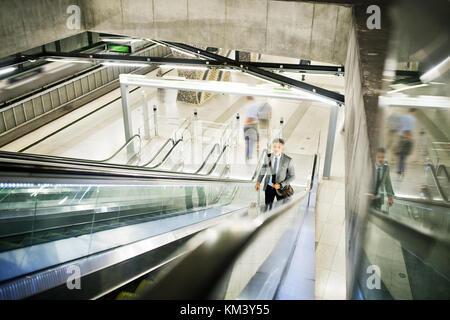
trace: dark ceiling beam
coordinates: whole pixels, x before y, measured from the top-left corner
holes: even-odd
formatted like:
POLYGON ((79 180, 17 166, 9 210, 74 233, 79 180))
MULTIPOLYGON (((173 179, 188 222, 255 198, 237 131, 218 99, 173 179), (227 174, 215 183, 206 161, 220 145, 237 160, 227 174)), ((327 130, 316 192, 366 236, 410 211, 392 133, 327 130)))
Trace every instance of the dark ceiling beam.
MULTIPOLYGON (((30 61, 41 59, 51 58, 92 60, 92 63, 108 61, 145 63, 150 64, 170 64, 196 66, 215 67, 223 67, 234 68, 234 66, 230 66, 228 63, 215 60, 208 60, 181 58, 153 57, 133 56, 105 54, 92 54, 72 52, 68 53, 60 52, 45 52, 47 53, 33 55, 23 56, 12 61, 5 63, 4 66, 10 66, 14 64, 19 64, 30 61)), ((335 74, 340 75, 344 75, 343 67, 316 65, 303 65, 291 64, 269 63, 252 63, 247 64, 255 67, 274 70, 282 70, 291 72, 308 73, 335 74)))
POLYGON ((180 43, 159 41, 159 43, 171 47, 187 52, 195 54, 203 58, 219 61, 227 65, 235 67, 255 76, 280 84, 280 85, 295 88, 328 99, 332 100, 338 104, 343 105, 345 101, 344 95, 300 81, 269 71, 259 68, 245 62, 239 61, 239 62, 195 47, 180 43))
POLYGON ((316 65, 307 65, 291 64, 277 63, 255 62, 246 62, 246 64, 259 68, 277 70, 283 70, 291 72, 308 73, 320 73, 327 74, 344 75, 345 71, 344 66, 338 66, 316 65))

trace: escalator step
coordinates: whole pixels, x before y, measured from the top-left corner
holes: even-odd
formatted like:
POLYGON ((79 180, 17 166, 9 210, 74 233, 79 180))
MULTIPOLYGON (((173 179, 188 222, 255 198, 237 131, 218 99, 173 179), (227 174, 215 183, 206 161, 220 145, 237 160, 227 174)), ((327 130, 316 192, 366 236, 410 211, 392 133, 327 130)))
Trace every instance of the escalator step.
POLYGON ((139 294, 142 290, 143 289, 152 283, 154 282, 152 281, 146 280, 142 280, 139 284, 135 291, 136 294, 139 294))
POLYGON ((118 296, 117 295, 116 300, 127 300, 132 298, 136 298, 138 296, 134 293, 126 292, 120 292, 118 296))

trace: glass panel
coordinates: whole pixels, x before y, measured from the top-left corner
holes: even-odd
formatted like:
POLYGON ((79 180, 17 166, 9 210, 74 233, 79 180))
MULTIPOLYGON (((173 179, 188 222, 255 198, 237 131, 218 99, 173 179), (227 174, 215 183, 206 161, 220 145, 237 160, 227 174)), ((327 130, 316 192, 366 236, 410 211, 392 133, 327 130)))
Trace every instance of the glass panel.
POLYGON ((253 184, 229 184, 205 182, 159 181, 148 184, 95 184, 91 183, 79 184, 42 184, 4 183, 0 185, 0 281, 98 252, 164 233, 222 215, 241 208, 245 208, 257 200, 257 194, 253 188, 253 184))

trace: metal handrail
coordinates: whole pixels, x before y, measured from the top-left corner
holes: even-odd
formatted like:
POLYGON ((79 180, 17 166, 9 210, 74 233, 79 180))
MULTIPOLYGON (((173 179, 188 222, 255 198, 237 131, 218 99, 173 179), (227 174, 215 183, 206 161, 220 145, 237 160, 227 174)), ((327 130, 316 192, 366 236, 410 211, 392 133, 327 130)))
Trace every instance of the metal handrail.
POLYGON ((429 168, 432 174, 433 181, 435 182, 439 195, 440 195, 444 202, 448 203, 449 201, 449 200, 446 195, 441 186, 436 174, 436 171, 432 163, 427 163, 426 166, 427 167, 429 168))
POLYGON ((186 132, 191 125, 192 123, 191 121, 186 119, 175 132, 174 134, 174 138, 173 138, 169 138, 162 146, 158 151, 149 161, 142 165, 139 166, 144 167, 146 167, 151 163, 153 162, 166 146, 169 142, 172 142, 172 147, 164 157, 162 161, 160 161, 157 165, 149 167, 147 168, 153 169, 159 167, 168 157, 176 146, 177 145, 182 141, 183 141, 185 132, 186 132), (177 139, 177 135, 178 131, 181 130, 185 123, 189 123, 187 125, 182 132, 181 137, 180 139, 177 139), (175 137, 177 141, 174 140, 175 137))
POLYGON ((97 161, 101 163, 109 161, 114 158, 117 154, 125 148, 136 138, 140 139, 139 140, 139 152, 135 153, 136 156, 136 154, 140 155, 142 150, 142 140, 140 135, 138 134, 136 134, 132 137, 121 147, 111 156, 109 158, 102 160, 97 161))
POLYGON ((257 177, 262 167, 262 164, 264 160, 264 157, 268 154, 268 150, 266 149, 265 148, 261 154, 256 167, 253 175, 252 176, 251 180, 254 181, 257 177))
POLYGON ((214 164, 211 168, 206 175, 210 175, 215 169, 218 163, 222 157, 228 147, 228 145, 225 145, 223 148, 221 153, 214 164))
POLYGON ((57 178, 49 180, 53 183, 64 175, 74 175, 81 174, 85 176, 107 177, 130 178, 134 182, 147 179, 167 179, 212 182, 222 183, 226 182, 241 183, 249 183, 249 180, 235 179, 227 179, 213 178, 185 173, 176 172, 161 170, 152 170, 146 167, 108 163, 99 163, 95 161, 88 161, 80 159, 20 153, 4 151, 0 151, 0 174, 4 178, 4 182, 15 180, 18 177, 16 172, 30 172, 42 174, 45 173, 58 174, 57 178))
POLYGON ((140 166, 145 167, 155 160, 158 155, 159 155, 169 142, 172 142, 172 148, 175 143, 175 141, 171 138, 170 138, 166 140, 166 141, 160 148, 157 152, 149 161, 142 165, 140 166))
POLYGON ((194 173, 194 174, 198 174, 204 167, 211 156, 214 153, 215 149, 220 148, 220 146, 217 142, 212 148, 211 150, 205 159, 202 164, 194 173))
MULTIPOLYGON (((182 137, 181 139, 177 140, 168 152, 159 163, 153 166, 147 167, 145 164, 144 166, 150 169, 153 169, 158 167, 162 165, 179 143, 183 141, 182 137)), ((147 164, 148 166, 148 163, 147 164)))
POLYGON ((444 164, 440 164, 437 169, 436 172, 437 177, 441 176, 441 173, 444 172, 445 176, 446 176, 448 181, 450 182, 450 177, 447 169, 445 165, 444 164))

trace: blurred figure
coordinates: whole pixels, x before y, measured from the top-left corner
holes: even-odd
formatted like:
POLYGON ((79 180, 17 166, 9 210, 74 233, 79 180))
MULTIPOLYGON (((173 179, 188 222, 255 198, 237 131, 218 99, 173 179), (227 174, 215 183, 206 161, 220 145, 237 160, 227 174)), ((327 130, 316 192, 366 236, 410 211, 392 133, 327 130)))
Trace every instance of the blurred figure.
POLYGON ((408 130, 406 130, 400 140, 398 144, 397 150, 398 162, 398 169, 397 173, 399 176, 403 176, 406 169, 406 159, 411 153, 411 152, 413 145, 412 136, 412 132, 408 130))
POLYGON ((198 203, 196 208, 205 207, 206 205, 206 196, 205 191, 203 186, 198 186, 196 187, 192 186, 188 186, 186 187, 185 188, 185 195, 186 209, 189 210, 194 208, 193 199, 193 189, 195 188, 197 191, 198 199, 198 203))
POLYGON ((387 124, 388 130, 387 134, 386 145, 386 151, 388 152, 389 158, 391 162, 394 160, 393 158, 395 154, 395 148, 397 145, 399 138, 399 132, 401 128, 401 116, 398 112, 394 112, 388 117, 387 124))
POLYGON ((263 130, 266 130, 267 134, 267 137, 269 137, 268 132, 269 134, 270 125, 270 121, 272 117, 272 108, 270 104, 266 102, 259 107, 258 112, 259 128, 263 130))
POLYGON ((271 105, 267 102, 261 104, 259 108, 258 114, 259 124, 258 123, 259 134, 261 134, 265 137, 267 148, 267 150, 269 150, 271 137, 270 126, 272 115, 272 109, 271 105))
POLYGON ((410 131, 412 135, 413 131, 414 133, 416 122, 416 117, 415 119, 416 109, 414 108, 410 108, 407 114, 403 114, 400 118, 400 128, 398 134, 400 137, 404 136, 405 131, 410 131))
POLYGON ((378 148, 376 155, 376 160, 374 168, 373 191, 368 195, 371 200, 371 206, 380 211, 384 201, 384 197, 383 190, 385 191, 388 198, 388 202, 389 206, 392 206, 394 201, 393 200, 394 194, 390 177, 389 166, 385 159, 385 148, 378 148))
POLYGON ((247 96, 246 101, 247 99, 246 112, 246 116, 244 128, 244 134, 246 149, 246 162, 253 157, 253 149, 256 142, 258 141, 259 137, 257 128, 258 124, 258 119, 259 105, 255 101, 253 96, 247 96))
POLYGON ((286 198, 282 190, 286 188, 291 188, 290 185, 295 178, 295 172, 292 159, 284 153, 283 154, 284 140, 278 138, 273 140, 273 152, 267 155, 258 177, 255 187, 256 191, 260 189, 262 180, 264 179, 263 188, 265 192, 265 203, 267 209, 271 209, 275 198, 279 201, 286 198))

